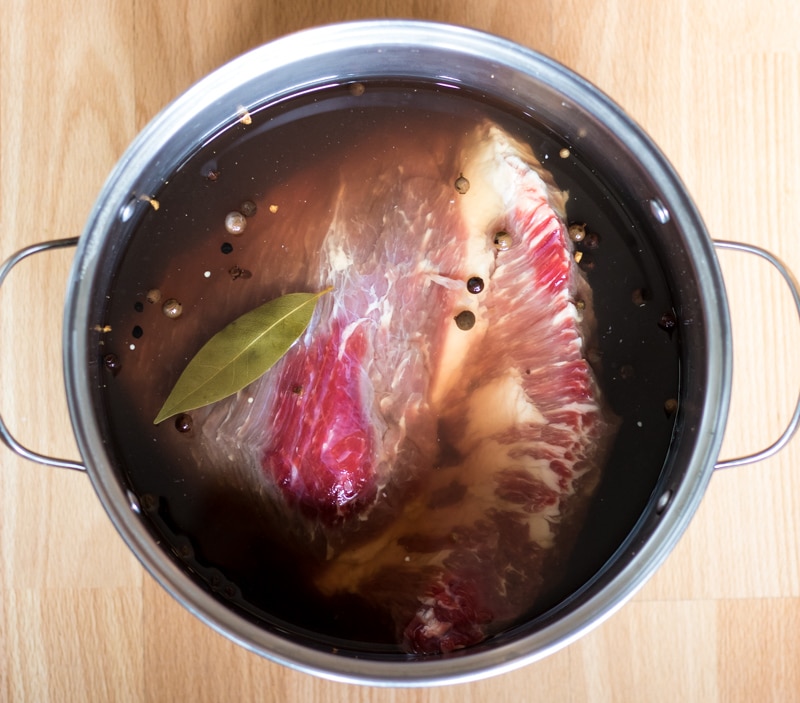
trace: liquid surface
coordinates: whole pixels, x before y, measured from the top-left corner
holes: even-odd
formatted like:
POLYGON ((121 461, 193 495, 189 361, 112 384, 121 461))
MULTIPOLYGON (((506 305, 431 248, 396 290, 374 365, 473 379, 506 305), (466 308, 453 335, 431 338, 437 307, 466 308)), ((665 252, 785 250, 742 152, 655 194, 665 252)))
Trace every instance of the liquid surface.
POLYGON ((196 153, 169 179, 140 223, 118 269, 105 316, 110 330, 98 352, 107 369, 103 391, 114 451, 155 532, 204 587, 266 626, 281 630, 283 621, 301 626, 319 643, 395 651, 389 625, 378 613, 364 615, 363 604, 351 598, 321 599, 309 586, 308 567, 292 550, 271 538, 259 495, 243 481, 197 465, 189 448, 197 438, 190 417, 153 426, 152 422, 176 375, 203 342, 240 314, 287 291, 304 256, 301 245, 308 222, 325 221, 336 201, 329 176, 336 162, 368 149, 375 159, 398 158, 396 143, 365 138, 385 126, 387 135, 398 129, 424 142, 431 123, 447 126, 457 137, 488 117, 528 144, 562 189, 569 191, 567 222, 586 225, 575 246, 593 291, 598 328, 597 349, 590 350, 606 400, 622 421, 609 462, 560 586, 535 605, 533 615, 559 602, 598 571, 631 530, 652 493, 669 446, 674 414, 671 401, 678 397, 678 335, 672 324, 670 295, 660 267, 649 250, 641 228, 599 178, 593 166, 580 160, 580 145, 568 144, 532 121, 460 91, 435 86, 368 84, 333 87, 251 113, 251 124, 235 123, 196 153), (256 205, 240 234, 225 218, 231 211, 249 212, 248 202, 256 205), (268 271, 252 268, 266 248, 275 254, 268 271))

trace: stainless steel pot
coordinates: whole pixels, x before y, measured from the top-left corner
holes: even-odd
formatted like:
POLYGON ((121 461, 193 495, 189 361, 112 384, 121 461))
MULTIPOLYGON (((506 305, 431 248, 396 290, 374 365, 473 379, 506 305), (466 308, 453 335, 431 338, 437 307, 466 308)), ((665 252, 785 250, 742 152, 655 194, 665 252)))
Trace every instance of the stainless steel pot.
POLYGON ((17 262, 36 252, 77 244, 64 318, 64 361, 68 401, 82 462, 45 457, 20 445, 0 420, 0 434, 10 448, 24 457, 54 466, 86 470, 107 513, 131 549, 160 584, 199 618, 241 645, 278 662, 328 678, 381 685, 429 685, 476 679, 514 669, 565 646, 612 614, 641 587, 672 550, 694 514, 714 470, 756 461, 777 452, 791 437, 800 422, 800 403, 783 435, 767 449, 746 457, 720 462, 718 458, 729 403, 732 359, 731 336, 725 291, 714 247, 742 250, 763 257, 781 272, 800 311, 800 295, 792 274, 772 254, 748 245, 712 241, 682 183, 660 151, 623 111, 597 89, 552 60, 502 39, 460 27, 405 21, 376 21, 337 25, 301 32, 258 48, 212 73, 160 113, 129 147, 103 187, 82 237, 30 246, 11 257, 0 270, 0 284, 17 262), (419 659, 336 651, 291 630, 268 629, 239 613, 195 581, 180 562, 170 557, 149 530, 141 502, 114 460, 98 409, 96 352, 104 299, 121 256, 134 233, 138 210, 150 206, 140 197, 157 191, 167 177, 196 149, 244 110, 329 83, 375 79, 417 79, 462 85, 497 98, 548 125, 565 139, 579 143, 587 160, 602 166, 604 177, 647 228, 647 236, 666 273, 681 326, 680 397, 672 444, 649 500, 633 528, 602 568, 566 600, 531 623, 522 625, 483 646, 449 655, 419 659))

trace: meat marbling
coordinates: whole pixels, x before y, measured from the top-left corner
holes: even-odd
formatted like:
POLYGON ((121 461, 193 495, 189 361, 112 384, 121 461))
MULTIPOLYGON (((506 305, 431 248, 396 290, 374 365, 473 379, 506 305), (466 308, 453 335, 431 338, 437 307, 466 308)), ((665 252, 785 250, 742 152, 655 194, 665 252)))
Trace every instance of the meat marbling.
POLYGON ((230 459, 258 463, 287 524, 325 547, 315 584, 324 594, 354 594, 389 611, 404 648, 417 653, 445 652, 473 644, 525 614, 548 583, 550 567, 574 538, 586 502, 598 480, 615 427, 585 356, 594 330, 591 292, 573 257, 563 218, 565 199, 528 147, 488 121, 461 138, 461 147, 428 168, 402 163, 366 175, 344 163, 335 208, 306 286, 317 290, 330 285, 306 333, 284 358, 248 391, 251 402, 231 402, 209 412, 202 426, 210 445, 230 459), (461 330, 453 319, 465 309, 474 313, 475 325, 461 330), (467 278, 482 277, 485 287, 477 295, 466 290, 467 278), (500 230, 510 235, 511 247, 498 249, 493 239, 500 230), (470 183, 463 195, 452 184, 461 173, 470 183))

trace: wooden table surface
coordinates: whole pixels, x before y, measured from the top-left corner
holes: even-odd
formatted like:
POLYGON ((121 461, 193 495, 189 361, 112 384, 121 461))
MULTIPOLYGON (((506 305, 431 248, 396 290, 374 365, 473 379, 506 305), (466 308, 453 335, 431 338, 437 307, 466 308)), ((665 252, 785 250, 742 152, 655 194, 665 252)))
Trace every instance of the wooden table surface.
MULTIPOLYGON (((551 0, 371 1, 367 0, 91 1, 3 0, 0 18, 0 258, 32 242, 79 235, 105 177, 134 136, 162 106, 218 65, 272 38, 310 25, 375 16, 414 17, 464 24, 494 32, 553 56, 600 86, 652 134, 684 179, 714 236, 762 245, 800 272, 800 223, 793 219, 800 197, 800 7, 796 0, 674 0, 551 0)), ((200 623, 162 590, 137 562, 109 522, 85 474, 36 466, 0 446, 0 699, 12 701, 323 701, 349 698, 360 701, 800 701, 800 439, 774 457, 753 466, 717 473, 689 530, 654 578, 616 615, 570 647, 519 671, 476 683, 422 690, 389 690, 332 683, 286 669, 239 648, 200 623)), ((0 409, 19 439, 44 453, 77 458, 61 380, 61 314, 72 251, 61 251, 27 261, 12 273, 0 297, 0 409)), ((724 253, 721 257, 733 311, 735 360, 734 397, 722 455, 736 455, 769 444, 789 417, 800 386, 800 329, 788 294, 772 270, 747 256, 724 253)))

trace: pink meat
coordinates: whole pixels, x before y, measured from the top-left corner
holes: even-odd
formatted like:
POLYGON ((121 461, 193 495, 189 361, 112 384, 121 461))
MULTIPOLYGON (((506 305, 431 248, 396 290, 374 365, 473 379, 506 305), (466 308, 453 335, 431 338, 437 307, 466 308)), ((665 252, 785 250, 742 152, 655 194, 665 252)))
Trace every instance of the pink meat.
POLYGON ((564 205, 557 192, 544 181, 530 152, 496 128, 485 128, 465 145, 463 172, 472 185, 461 204, 462 225, 470 237, 484 238, 500 228, 511 235, 513 246, 486 263, 480 246, 465 245, 480 252, 469 261, 472 268, 488 270, 484 292, 475 298, 476 327, 467 332, 457 331, 466 347, 445 344, 444 353, 452 350, 457 360, 457 379, 438 392, 440 456, 395 520, 369 542, 333 557, 318 582, 325 593, 353 592, 390 610, 405 648, 418 653, 449 651, 473 644, 525 614, 554 577, 548 572, 568 547, 579 526, 580 511, 597 482, 614 424, 602 404, 593 373, 583 354, 592 323, 590 291, 573 260, 563 221, 556 211, 564 205))
POLYGON ((562 218, 565 195, 557 190, 528 147, 488 122, 468 132, 453 152, 414 145, 417 157, 388 167, 368 158, 341 165, 340 190, 327 232, 315 254, 320 260, 305 282, 308 289, 334 288, 322 300, 306 334, 278 364, 240 398, 211 411, 202 429, 210 444, 230 461, 257 463, 287 526, 325 544, 316 584, 324 595, 354 594, 389 612, 406 649, 421 653, 449 651, 476 643, 525 614, 553 578, 551 566, 565 553, 580 524, 581 511, 596 484, 614 428, 584 354, 593 331, 591 293, 574 261, 562 218), (464 310, 474 313, 475 326, 462 331, 453 319, 464 310), (512 247, 499 252, 493 241, 499 230, 511 235, 512 247), (478 295, 467 291, 466 280, 479 275, 486 285, 478 295), (469 192, 460 195, 452 185, 460 173, 470 182, 469 192))
POLYGON ((383 492, 399 490, 429 468, 437 450, 436 411, 430 401, 430 388, 440 362, 436 355, 454 305, 464 283, 452 275, 461 275, 463 252, 453 215, 452 189, 434 177, 404 177, 403 168, 391 169, 368 186, 371 209, 364 215, 363 184, 357 181, 358 198, 343 189, 321 250, 319 278, 310 285, 316 288, 331 286, 334 290, 322 299, 320 310, 307 333, 266 380, 273 391, 267 402, 268 433, 261 463, 290 506, 297 505, 314 526, 327 531, 334 542, 341 536, 330 530, 358 516, 357 528, 383 492), (435 230, 436 241, 425 245, 435 230))
POLYGON ((351 514, 374 496, 376 440, 370 427, 370 419, 362 403, 361 371, 364 363, 367 343, 362 330, 357 329, 345 340, 340 323, 334 320, 330 336, 314 338, 312 345, 293 355, 282 375, 288 382, 273 410, 271 440, 264 452, 264 467, 281 489, 288 503, 299 506, 310 518, 318 517, 328 523, 351 514), (339 379, 334 385, 329 380, 333 378, 339 379))

